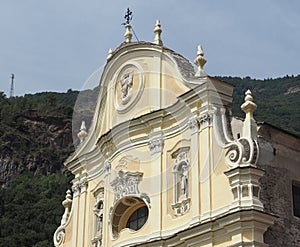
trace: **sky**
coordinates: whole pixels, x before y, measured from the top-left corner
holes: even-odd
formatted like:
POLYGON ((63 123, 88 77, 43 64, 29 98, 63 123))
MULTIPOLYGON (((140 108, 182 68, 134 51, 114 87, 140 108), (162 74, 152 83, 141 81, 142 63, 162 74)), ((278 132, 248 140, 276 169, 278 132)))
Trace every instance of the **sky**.
POLYGON ((207 73, 212 76, 247 76, 258 79, 281 77, 287 75, 300 75, 300 0, 254 0, 250 1, 242 0, 188 0, 184 1, 158 0, 145 1, 139 0, 89 0, 85 1, 73 0, 53 0, 49 1, 33 0, 0 0, 0 90, 9 95, 10 88, 11 74, 15 73, 14 88, 14 95, 20 95, 46 91, 65 92, 69 89, 78 90, 82 89, 86 81, 94 71, 105 65, 109 48, 116 49, 124 40, 124 28, 121 24, 127 7, 131 9, 133 13, 132 26, 139 40, 152 42, 154 37, 153 30, 157 19, 161 20, 162 30, 162 39, 165 46, 181 54, 192 62, 195 58, 198 44, 202 45, 207 62, 204 68, 207 73))

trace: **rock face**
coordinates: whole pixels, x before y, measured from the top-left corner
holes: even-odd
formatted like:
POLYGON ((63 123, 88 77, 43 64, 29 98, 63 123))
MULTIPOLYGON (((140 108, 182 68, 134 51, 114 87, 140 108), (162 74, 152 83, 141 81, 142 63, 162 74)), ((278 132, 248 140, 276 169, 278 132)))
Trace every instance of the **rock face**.
POLYGON ((33 111, 29 114, 17 116, 16 125, 14 126, 9 126, 4 124, 0 124, 1 141, 0 152, 0 181, 3 185, 7 183, 13 178, 28 171, 38 174, 48 174, 59 171, 63 168, 63 162, 70 153, 74 150, 72 138, 71 119, 69 121, 62 117, 40 116, 35 112, 33 111))

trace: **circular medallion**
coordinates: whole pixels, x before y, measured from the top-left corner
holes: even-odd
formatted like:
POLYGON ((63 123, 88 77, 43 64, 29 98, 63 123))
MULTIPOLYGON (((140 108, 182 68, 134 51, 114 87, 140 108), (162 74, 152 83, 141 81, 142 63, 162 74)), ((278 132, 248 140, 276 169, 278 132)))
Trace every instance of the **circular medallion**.
POLYGON ((137 102, 141 96, 144 86, 144 80, 142 70, 139 65, 133 64, 127 64, 119 70, 116 77, 115 86, 115 107, 119 113, 124 113, 130 110, 137 102))

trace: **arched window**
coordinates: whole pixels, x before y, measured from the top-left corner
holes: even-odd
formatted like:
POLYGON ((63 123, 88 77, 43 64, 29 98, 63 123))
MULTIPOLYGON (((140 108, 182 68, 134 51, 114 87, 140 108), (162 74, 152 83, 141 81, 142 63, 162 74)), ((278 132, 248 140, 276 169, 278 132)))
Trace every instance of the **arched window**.
POLYGON ((112 212, 112 232, 114 237, 118 237, 120 231, 126 228, 136 231, 142 228, 146 223, 148 218, 149 212, 148 207, 142 199, 137 197, 128 197, 123 198, 117 203, 112 212))

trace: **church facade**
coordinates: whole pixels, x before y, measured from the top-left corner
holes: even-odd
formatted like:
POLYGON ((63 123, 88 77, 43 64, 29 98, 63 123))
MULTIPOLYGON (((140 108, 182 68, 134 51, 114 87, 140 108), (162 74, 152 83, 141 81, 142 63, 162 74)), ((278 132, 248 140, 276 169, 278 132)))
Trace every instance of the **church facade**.
POLYGON ((54 245, 62 247, 77 246, 107 247, 128 246, 192 246, 276 246, 279 233, 284 234, 283 230, 287 218, 294 229, 287 236, 287 241, 293 236, 294 245, 290 244, 277 246, 296 246, 300 243, 298 210, 300 204, 299 183, 300 179, 298 154, 300 149, 299 139, 266 124, 256 122, 253 117, 256 107, 251 91, 247 91, 241 108, 245 113, 245 119, 241 121, 231 116, 233 85, 207 75, 203 68, 206 61, 200 45, 195 60, 197 68, 196 73, 192 64, 181 55, 163 46, 160 23, 157 21, 154 31, 154 42, 131 42, 131 33, 130 24, 126 24, 125 42, 114 51, 110 51, 99 85, 100 89, 94 118, 88 133, 83 125, 78 135, 81 142, 74 154, 70 156, 65 165, 75 176, 73 182, 72 191, 67 191, 66 200, 62 202, 65 210, 61 223, 54 235, 54 245), (280 209, 280 195, 276 200, 275 182, 285 186, 289 192, 284 209, 280 209), (277 168, 283 173, 274 173, 277 168), (292 137, 293 145, 289 145, 292 137))

